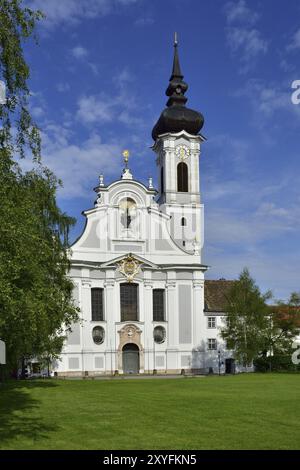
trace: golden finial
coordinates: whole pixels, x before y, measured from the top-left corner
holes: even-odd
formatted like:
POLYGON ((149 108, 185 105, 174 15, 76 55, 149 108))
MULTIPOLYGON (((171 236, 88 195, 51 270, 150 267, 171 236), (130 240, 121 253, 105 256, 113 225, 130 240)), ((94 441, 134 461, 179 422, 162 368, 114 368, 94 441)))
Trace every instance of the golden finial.
POLYGON ((122 154, 124 158, 125 167, 127 168, 128 164, 128 162, 130 154, 129 150, 125 149, 127 150, 124 150, 122 154))

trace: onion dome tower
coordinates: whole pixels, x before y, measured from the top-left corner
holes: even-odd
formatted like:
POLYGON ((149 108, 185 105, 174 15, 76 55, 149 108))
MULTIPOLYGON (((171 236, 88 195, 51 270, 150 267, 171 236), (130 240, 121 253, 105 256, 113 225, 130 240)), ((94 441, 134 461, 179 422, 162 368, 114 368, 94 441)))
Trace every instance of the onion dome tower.
POLYGON ((162 112, 152 132, 152 136, 155 142, 152 148, 156 155, 156 163, 158 171, 158 201, 161 211, 170 216, 170 235, 183 251, 193 254, 200 253, 203 245, 203 213, 204 209, 201 198, 200 187, 200 173, 199 162, 201 146, 206 139, 200 132, 204 124, 204 116, 199 112, 186 107, 187 99, 185 95, 189 85, 184 81, 179 61, 177 36, 175 34, 173 68, 166 94, 168 97, 167 106, 162 112))
POLYGON ((183 130, 192 135, 198 135, 204 124, 204 116, 199 112, 186 107, 185 105, 187 101, 185 94, 188 89, 187 83, 183 80, 184 76, 182 74, 179 60, 177 36, 175 32, 173 68, 166 94, 169 98, 166 104, 168 106, 162 112, 152 131, 152 136, 153 140, 157 140, 158 136, 167 133, 177 133, 183 130))

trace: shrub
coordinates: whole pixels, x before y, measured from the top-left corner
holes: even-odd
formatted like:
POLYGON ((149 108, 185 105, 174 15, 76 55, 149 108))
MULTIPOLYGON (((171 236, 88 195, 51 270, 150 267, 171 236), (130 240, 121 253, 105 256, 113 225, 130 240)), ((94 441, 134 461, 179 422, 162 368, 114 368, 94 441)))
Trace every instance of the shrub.
POLYGON ((275 356, 263 357, 259 357, 254 360, 254 366, 256 372, 266 372, 273 371, 271 372, 286 371, 300 371, 300 365, 293 364, 291 359, 291 355, 273 355, 275 356))

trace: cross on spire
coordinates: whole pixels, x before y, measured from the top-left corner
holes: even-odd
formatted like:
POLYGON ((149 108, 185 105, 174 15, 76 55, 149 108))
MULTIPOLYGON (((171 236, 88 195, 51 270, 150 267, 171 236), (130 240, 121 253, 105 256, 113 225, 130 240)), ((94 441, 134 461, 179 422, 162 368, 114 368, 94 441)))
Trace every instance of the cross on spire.
POLYGON ((177 47, 178 43, 177 31, 176 33, 175 31, 174 36, 174 47, 177 47))
POLYGON ((182 74, 179 60, 178 49, 178 39, 177 32, 175 32, 174 35, 174 54, 173 63, 172 74, 170 78, 170 82, 171 81, 175 78, 176 79, 183 79, 183 75, 182 74))

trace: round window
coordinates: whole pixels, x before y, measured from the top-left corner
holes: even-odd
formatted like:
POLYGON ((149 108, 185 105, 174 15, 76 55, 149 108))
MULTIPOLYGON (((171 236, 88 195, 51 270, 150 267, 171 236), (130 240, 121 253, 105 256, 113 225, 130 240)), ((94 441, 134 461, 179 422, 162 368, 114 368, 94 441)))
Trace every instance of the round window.
POLYGON ((154 328, 154 341, 159 344, 164 342, 165 341, 166 333, 165 328, 161 326, 158 326, 154 328))
POLYGON ((93 328, 92 335, 94 343, 98 345, 102 344, 104 340, 105 334, 104 328, 100 326, 97 326, 93 328))

